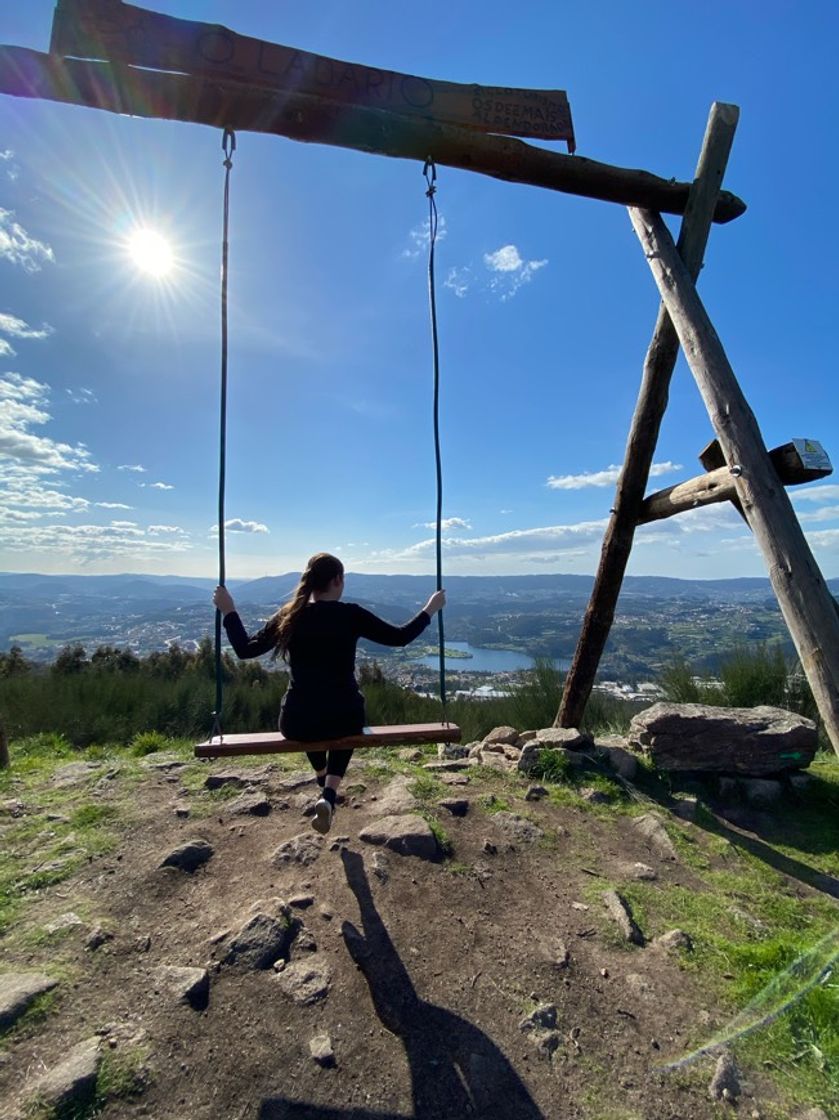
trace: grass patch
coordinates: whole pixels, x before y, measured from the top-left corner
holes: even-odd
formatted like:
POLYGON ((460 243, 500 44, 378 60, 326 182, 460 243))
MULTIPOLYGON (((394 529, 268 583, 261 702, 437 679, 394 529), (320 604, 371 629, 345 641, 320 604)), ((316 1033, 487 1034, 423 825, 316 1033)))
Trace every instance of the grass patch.
POLYGON ((491 815, 502 811, 509 812, 513 812, 513 804, 505 798, 499 796, 494 793, 489 793, 478 798, 478 805, 486 812, 491 815))

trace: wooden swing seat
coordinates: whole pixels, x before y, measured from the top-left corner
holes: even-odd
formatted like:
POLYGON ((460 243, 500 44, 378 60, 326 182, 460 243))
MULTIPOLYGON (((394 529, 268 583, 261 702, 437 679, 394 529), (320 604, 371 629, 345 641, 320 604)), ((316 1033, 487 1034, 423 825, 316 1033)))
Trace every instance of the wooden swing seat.
POLYGON ((460 727, 449 723, 415 724, 365 727, 361 734, 331 740, 308 742, 287 739, 279 732, 263 732, 215 736, 196 745, 194 749, 196 757, 207 758, 261 754, 331 750, 354 749, 366 747, 460 742, 462 735, 460 727))

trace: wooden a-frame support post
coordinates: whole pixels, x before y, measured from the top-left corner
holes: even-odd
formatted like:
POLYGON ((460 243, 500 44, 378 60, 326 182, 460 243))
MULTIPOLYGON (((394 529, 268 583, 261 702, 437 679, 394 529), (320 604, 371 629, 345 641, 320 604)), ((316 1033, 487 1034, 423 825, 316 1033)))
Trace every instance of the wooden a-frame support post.
POLYGON ((766 561, 771 582, 832 745, 839 756, 839 614, 792 507, 789 497, 774 469, 757 424, 687 268, 659 214, 630 207, 630 217, 690 367, 703 398, 727 464, 732 473, 740 505, 766 561))
MULTIPOLYGON (((565 727, 579 727, 611 628, 642 505, 662 419, 667 405, 670 380, 679 354, 679 339, 666 308, 662 303, 644 363, 642 382, 631 426, 611 517, 602 545, 600 562, 572 664, 567 676, 556 724, 565 727)), ((694 280, 699 274, 723 178, 740 112, 735 105, 713 103, 710 113, 693 184, 690 190, 679 237, 678 250, 694 280)))

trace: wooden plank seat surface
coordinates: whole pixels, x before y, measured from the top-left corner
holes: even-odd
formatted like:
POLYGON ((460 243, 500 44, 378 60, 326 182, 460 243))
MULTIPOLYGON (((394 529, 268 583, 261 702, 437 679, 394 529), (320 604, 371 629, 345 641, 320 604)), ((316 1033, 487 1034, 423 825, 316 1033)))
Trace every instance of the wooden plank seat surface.
POLYGON ((406 745, 454 742, 461 742, 461 728, 449 723, 415 724, 365 727, 361 734, 337 739, 313 742, 305 742, 287 739, 279 732, 262 732, 216 736, 197 744, 195 748, 195 755, 200 758, 209 758, 240 755, 349 749, 378 746, 406 745))

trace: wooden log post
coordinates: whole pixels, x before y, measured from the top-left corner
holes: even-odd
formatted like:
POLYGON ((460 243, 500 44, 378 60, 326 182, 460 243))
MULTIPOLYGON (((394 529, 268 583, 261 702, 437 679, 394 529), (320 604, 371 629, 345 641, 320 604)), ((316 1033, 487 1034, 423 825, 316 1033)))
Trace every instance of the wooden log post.
MULTIPOLYGON (((598 569, 572 664, 566 679, 556 726, 579 727, 610 631, 632 545, 662 419, 667 404, 670 380, 679 352, 678 336, 662 303, 644 363, 642 382, 631 426, 611 519, 604 537, 598 569)), ((699 274, 723 177, 739 117, 737 106, 716 102, 711 108, 696 172, 679 237, 679 250, 693 278, 699 274)))
POLYGON ((7 769, 10 767, 10 757, 8 745, 8 740, 4 725, 0 722, 0 770, 7 769))
POLYGON ((705 404, 735 484, 742 509, 766 560, 769 576, 832 745, 839 756, 839 618, 832 598, 763 442, 758 426, 689 273, 660 214, 630 208, 630 217, 705 404))
MULTIPOLYGON (((75 103, 116 113, 205 124, 221 128, 276 134, 304 142, 314 142, 422 162, 430 155, 440 165, 464 169, 503 180, 675 214, 685 213, 691 185, 644 171, 617 167, 577 155, 570 156, 508 137, 480 133, 465 127, 408 117, 381 109, 347 106, 322 97, 256 86, 210 77, 142 70, 124 64, 65 59, 20 47, 0 46, 0 94, 75 103)), ((745 202, 729 192, 721 192, 714 207, 713 220, 724 224, 745 212, 745 202)))

